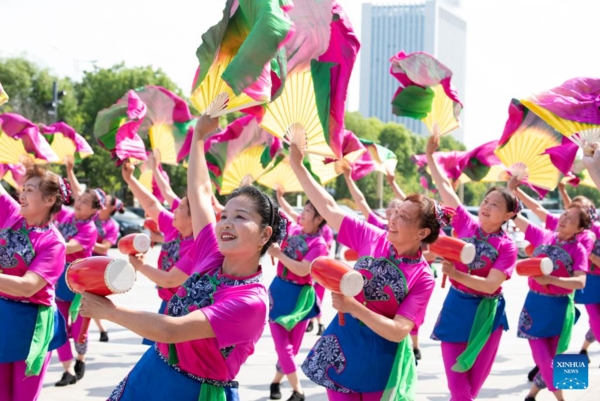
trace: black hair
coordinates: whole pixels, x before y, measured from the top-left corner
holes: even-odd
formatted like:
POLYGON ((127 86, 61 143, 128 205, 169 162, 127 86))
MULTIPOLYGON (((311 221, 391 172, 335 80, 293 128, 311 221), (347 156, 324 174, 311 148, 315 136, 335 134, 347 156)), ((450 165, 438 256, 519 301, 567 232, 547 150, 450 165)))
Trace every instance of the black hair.
MULTIPOLYGON (((322 217, 318 211, 314 206, 310 200, 305 201, 305 205, 311 205, 312 208, 315 214, 315 218, 320 217, 322 217)), ((322 222, 320 223, 318 228, 321 229, 323 226, 327 224, 326 220, 323 218, 322 222)))
POLYGON ((227 198, 227 202, 239 196, 244 196, 250 199, 253 203, 256 211, 261 217, 261 225, 264 227, 272 227, 272 235, 262 248, 261 251, 261 256, 265 254, 268 249, 276 240, 280 235, 280 225, 281 217, 279 213, 279 209, 277 205, 270 197, 251 185, 245 185, 234 190, 227 198))
MULTIPOLYGON (((116 208, 111 212, 110 216, 114 216, 117 212, 121 214, 123 214, 125 213, 125 209, 123 205, 122 206, 121 208, 117 210, 116 208)), ((109 206, 114 207, 116 206, 116 203, 119 199, 114 195, 110 195, 111 197, 111 201, 109 204, 109 206)))
POLYGON ((35 164, 29 168, 22 180, 23 183, 34 177, 39 177, 41 180, 39 185, 39 189, 44 197, 55 196, 55 203, 50 208, 49 213, 49 217, 61 211, 62 205, 68 205, 72 204, 73 198, 70 190, 66 189, 66 197, 63 196, 61 189, 61 184, 62 178, 43 167, 37 164, 35 164))
POLYGON ((506 202, 507 213, 508 212, 515 213, 510 219, 514 220, 517 216, 517 212, 516 214, 517 208, 518 202, 519 202, 517 198, 510 190, 505 187, 501 186, 492 186, 486 193, 484 197, 486 197, 491 193, 495 191, 502 195, 506 202))
POLYGON ((434 242, 438 239, 439 233, 442 226, 437 218, 436 207, 436 203, 430 198, 422 194, 415 193, 407 196, 405 200, 416 204, 419 208, 419 214, 418 219, 420 228, 426 228, 430 230, 429 235, 420 241, 426 244, 430 244, 434 242))

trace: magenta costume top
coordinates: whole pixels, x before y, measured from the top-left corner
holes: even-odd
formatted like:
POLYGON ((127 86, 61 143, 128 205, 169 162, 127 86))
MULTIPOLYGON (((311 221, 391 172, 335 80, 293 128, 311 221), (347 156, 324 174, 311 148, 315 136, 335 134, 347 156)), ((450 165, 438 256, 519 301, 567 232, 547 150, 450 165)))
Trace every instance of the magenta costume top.
MULTIPOLYGON (((94 220, 97 232, 97 236, 96 243, 100 244, 105 240, 109 242, 113 247, 117 242, 119 231, 119 226, 112 218, 102 221, 97 216, 94 220)), ((107 253, 97 255, 107 255, 108 251, 107 253)))
MULTIPOLYGON (((174 214, 168 211, 164 210, 159 213, 158 223, 160 231, 164 234, 164 242, 161 246, 161 249, 158 260, 158 268, 164 271, 170 271, 173 267, 177 265, 181 258, 187 254, 192 247, 194 242, 193 235, 184 238, 179 231, 173 227, 174 214)), ((158 293, 160 298, 166 301, 170 300, 172 296, 176 293, 178 287, 172 288, 168 288, 158 287, 158 293)))
POLYGON ((22 277, 28 270, 40 275, 46 282, 46 286, 30 297, 17 297, 0 292, 1 297, 48 306, 53 304, 55 292, 54 286, 64 270, 66 249, 65 242, 54 224, 50 223, 44 226, 28 226, 25 220, 20 214, 20 205, 8 195, 1 195, 0 200, 0 209, 4 212, 0 213, 0 274, 22 277))
MULTIPOLYGON (((595 236, 591 238, 594 240, 593 247, 591 253, 597 256, 600 256, 600 223, 594 222, 592 226, 589 231, 595 236)), ((600 275, 600 266, 595 266, 590 260, 588 274, 600 275)))
MULTIPOLYGON (((283 253, 287 256, 297 261, 301 261, 306 260, 311 262, 318 257, 328 255, 328 249, 324 239, 320 232, 313 235, 305 234, 299 224, 292 223, 288 229, 288 235, 281 247, 283 253)), ((277 266, 277 276, 283 279, 300 285, 313 284, 310 274, 303 276, 298 276, 284 266, 280 261, 277 266)))
POLYGON ((373 212, 372 212, 368 215, 367 220, 367 222, 372 225, 378 228, 383 230, 387 230, 387 223, 386 221, 382 219, 373 212))
POLYGON ((97 232, 93 217, 86 220, 77 220, 73 211, 63 206, 60 212, 56 215, 55 220, 57 224, 58 228, 64 239, 65 243, 68 243, 71 239, 75 239, 83 248, 82 250, 66 255, 66 262, 70 263, 78 259, 86 258, 92 256, 93 247, 96 242, 97 232))
MULTIPOLYGON (((481 228, 481 224, 477 218, 469 213, 463 205, 459 205, 452 220, 451 224, 455 231, 458 238, 475 246, 476 252, 475 259, 468 265, 459 262, 455 262, 456 269, 461 272, 480 277, 487 277, 491 269, 496 269, 505 274, 507 281, 511 277, 516 265, 517 257, 517 248, 514 242, 503 229, 494 233, 485 233, 481 228)), ((461 291, 478 295, 496 295, 502 293, 502 287, 499 287, 494 294, 485 294, 474 290, 454 280, 450 279, 450 281, 454 287, 461 291)))
MULTIPOLYGON (((562 242, 558 240, 558 233, 536 226, 530 223, 525 234, 525 239, 531 243, 535 248, 533 253, 533 257, 547 257, 551 259, 553 263, 553 271, 551 275, 557 277, 573 277, 575 271, 580 271, 587 272, 587 255, 584 246, 575 238, 562 242)), ((573 290, 551 285, 544 286, 537 283, 533 278, 529 278, 528 283, 531 290, 545 294, 570 294, 573 290)))
POLYGON ((260 338, 267 322, 268 302, 267 292, 262 282, 262 270, 248 277, 234 277, 221 273, 223 256, 219 251, 213 223, 204 227, 194 242, 184 264, 191 268, 185 272, 191 274, 189 278, 177 291, 167 304, 167 315, 176 317, 183 316, 200 310, 208 319, 216 337, 189 341, 171 345, 157 342, 157 349, 165 362, 169 360, 175 346, 179 362, 176 367, 191 375, 206 379, 227 382, 235 378, 241 366, 254 351, 255 345, 260 338))
POLYGON ((325 241, 328 251, 335 243, 334 234, 332 229, 329 225, 325 224, 322 228, 321 230, 321 234, 325 241))
MULTIPOLYGON (((596 238, 598 238, 597 232, 599 231, 598 223, 594 223, 591 229, 582 231, 581 233, 576 236, 577 241, 582 244, 586 252, 587 258, 591 254, 595 247, 596 238)), ((545 228, 548 230, 553 231, 557 229, 559 222, 560 217, 553 214, 547 214, 545 228)), ((591 261, 588 261, 588 270, 592 270, 592 265, 591 261)))

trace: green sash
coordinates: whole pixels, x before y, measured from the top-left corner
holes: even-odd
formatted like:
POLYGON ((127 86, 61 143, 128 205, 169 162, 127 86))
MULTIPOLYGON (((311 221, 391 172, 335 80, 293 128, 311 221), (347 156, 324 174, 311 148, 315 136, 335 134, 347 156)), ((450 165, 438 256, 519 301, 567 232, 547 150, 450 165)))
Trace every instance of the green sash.
POLYGON ((26 376, 38 376, 40 373, 43 365, 47 356, 49 345, 54 335, 54 326, 55 310, 50 306, 38 305, 38 313, 32 341, 30 347, 29 353, 26 359, 26 376))
POLYGON ((82 295, 77 293, 71 303, 68 313, 72 323, 74 323, 77 319, 81 305, 81 303, 82 295))
POLYGON ((226 401, 226 396, 224 388, 212 385, 205 383, 201 383, 201 389, 198 401, 226 401))
POLYGON ((480 352, 490 337, 495 319, 498 302, 498 298, 483 298, 478 306, 470 333, 467 347, 458 357, 455 364, 452 368, 452 371, 459 372, 465 372, 470 370, 480 352))
POLYGON ((316 293, 314 287, 310 285, 304 285, 301 290, 296 304, 294 310, 288 315, 278 317, 275 322, 283 326, 288 331, 292 330, 295 326, 307 316, 312 309, 316 300, 316 293))
POLYGON ((571 337, 573 327, 575 319, 575 311, 574 298, 575 290, 572 293, 568 295, 569 302, 566 310, 565 317, 562 330, 560 336, 556 354, 562 354, 568 349, 571 337))
POLYGON ((386 388, 382 396, 381 401, 415 401, 417 380, 416 367, 413 350, 407 335, 398 345, 396 356, 390 374, 386 388))

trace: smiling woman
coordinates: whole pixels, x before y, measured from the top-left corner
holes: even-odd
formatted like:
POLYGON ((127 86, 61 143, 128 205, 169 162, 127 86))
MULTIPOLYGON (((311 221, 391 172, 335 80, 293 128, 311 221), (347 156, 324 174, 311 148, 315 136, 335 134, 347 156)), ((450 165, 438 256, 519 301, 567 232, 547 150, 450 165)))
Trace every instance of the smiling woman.
POLYGON ((54 286, 64 268, 66 246, 58 230, 51 222, 52 216, 60 211, 61 205, 70 201, 70 192, 61 178, 35 164, 27 172, 24 178, 23 191, 20 196, 20 205, 11 198, 0 184, 0 291, 0 354, 0 400, 36 400, 42 388, 43 379, 53 350, 66 342, 65 324, 54 303, 54 286))
POLYGON ((217 121, 205 115, 198 121, 192 141, 188 173, 188 196, 194 239, 193 247, 183 260, 188 278, 169 301, 165 314, 139 312, 115 306, 110 300, 84 293, 82 311, 83 316, 102 318, 113 321, 147 338, 157 342, 155 347, 147 351, 131 372, 118 386, 110 396, 110 400, 167 399, 176 393, 181 400, 239 400, 237 384, 234 380, 241 366, 253 352, 266 324, 268 307, 267 291, 261 283, 262 274, 259 262, 261 257, 276 239, 280 239, 281 225, 285 225, 273 200, 252 186, 236 189, 230 196, 217 224, 212 206, 212 190, 204 154, 204 138, 216 129, 217 121))

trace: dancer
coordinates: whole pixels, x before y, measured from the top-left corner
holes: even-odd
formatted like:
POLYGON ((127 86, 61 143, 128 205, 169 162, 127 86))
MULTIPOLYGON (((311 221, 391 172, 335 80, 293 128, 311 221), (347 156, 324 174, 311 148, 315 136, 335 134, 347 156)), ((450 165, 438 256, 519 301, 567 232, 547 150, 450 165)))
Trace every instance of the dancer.
POLYGON ((43 381, 51 356, 51 352, 67 341, 64 318, 58 313, 54 300, 54 287, 64 268, 66 244, 52 221, 52 216, 60 211, 61 205, 70 203, 71 195, 62 178, 34 164, 26 173, 23 179, 23 189, 18 203, 0 186, 0 240, 4 244, 0 248, 0 322, 2 326, 0 338, 0 400, 12 401, 37 400, 42 389, 43 381))
POLYGON ((160 193, 171 209, 174 210, 178 207, 181 200, 172 189, 169 183, 163 174, 167 174, 161 169, 161 156, 160 149, 153 149, 153 152, 148 155, 148 162, 153 174, 153 179, 159 189, 160 193))
MULTIPOLYGON (((119 226, 111 217, 117 212, 124 213, 124 208, 121 200, 111 195, 106 195, 106 207, 100 210, 94 219, 94 223, 96 227, 97 234, 97 238, 93 248, 92 255, 97 256, 107 255, 109 250, 112 246, 116 245, 119 233, 119 226)), ((77 198, 84 192, 74 172, 74 163, 72 159, 66 158, 66 166, 67 176, 73 192, 77 198)), ((100 342, 109 342, 108 333, 100 320, 94 320, 100 331, 100 342)))
POLYGON ((449 218, 444 209, 427 197, 416 194, 409 196, 391 216, 388 232, 361 221, 345 215, 332 198, 312 177, 302 163, 303 155, 296 146, 291 145, 290 163, 310 201, 338 234, 338 242, 358 251, 361 257, 354 267, 366 278, 363 291, 353 299, 332 293, 334 309, 345 314, 345 326, 341 327, 336 316, 311 351, 302 366, 304 373, 314 382, 327 388, 329 400, 379 400, 386 392, 386 399, 399 399, 402 395, 414 400, 416 374, 414 356, 407 341, 407 336, 413 328, 422 324, 426 308, 433 290, 434 282, 431 271, 422 257, 420 247, 422 242, 431 243, 437 239, 441 223, 449 218))
MULTIPOLYGON (((525 238, 535 247, 533 257, 548 257, 553 261, 554 269, 550 275, 528 279, 529 291, 519 321, 518 336, 529 340, 534 360, 540 371, 535 377, 526 401, 533 401, 540 390, 547 387, 559 401, 564 399, 562 391, 553 387, 553 359, 555 355, 563 353, 568 347, 575 318, 575 309, 572 294, 573 290, 585 288, 587 265, 587 256, 583 245, 578 242, 576 236, 589 227, 591 220, 587 210, 580 204, 572 203, 568 209, 562 214, 556 232, 538 227, 520 215, 515 219, 515 223, 520 230, 525 233, 525 238)), ((509 184, 511 188, 516 188, 519 182, 512 178, 509 184)))
POLYGON ((109 299, 89 294, 83 294, 82 313, 86 316, 108 319, 158 343, 154 348, 148 350, 125 379, 116 388, 109 399, 123 401, 149 399, 171 399, 175 393, 178 400, 239 400, 237 384, 234 380, 241 366, 253 352, 267 322, 268 304, 267 290, 260 282, 262 276, 260 258, 279 235, 281 219, 275 202, 254 187, 247 186, 237 189, 230 195, 219 223, 215 225, 215 218, 210 201, 212 189, 204 155, 204 137, 217 128, 217 120, 204 115, 197 123, 192 141, 188 175, 188 196, 193 224, 194 248, 186 258, 192 258, 190 277, 169 302, 166 315, 130 310, 114 305, 109 299))
POLYGON ((442 262, 443 272, 450 280, 451 286, 431 338, 441 341, 443 359, 450 392, 453 401, 463 401, 475 399, 489 374, 496 356, 503 330, 508 330, 508 324, 505 312, 505 302, 502 292, 502 283, 510 278, 515 267, 517 256, 517 247, 502 227, 509 219, 514 219, 519 210, 519 202, 511 192, 502 187, 493 187, 487 192, 479 210, 478 217, 472 216, 462 204, 453 189, 450 181, 443 173, 433 154, 439 146, 439 138, 432 136, 428 142, 426 152, 428 164, 435 184, 445 204, 457 209, 451 223, 459 238, 474 245, 476 249, 475 259, 468 265, 446 261, 442 262))
MULTIPOLYGON (((321 232, 326 222, 317 211, 309 200, 305 205, 303 211, 297 217, 297 223, 292 223, 287 231, 287 237, 281 248, 275 243, 269 250, 270 255, 278 259, 277 274, 269 288, 270 302, 269 323, 278 358, 275 376, 270 387, 270 399, 281 399, 281 382, 285 375, 293 388, 293 392, 289 400, 304 400, 303 390, 296 372, 297 368, 294 359, 298 353, 310 319, 316 316, 320 311, 320 302, 317 297, 310 274, 310 265, 313 260, 320 256, 328 255, 328 249, 321 232)), ((282 196, 281 191, 277 191, 279 205, 284 205, 291 209, 282 196)))
MULTIPOLYGON (((75 200, 74 211, 63 207, 55 218, 58 228, 66 243, 66 261, 65 268, 56 286, 57 307, 67 322, 67 328, 70 338, 77 339, 80 334, 83 318, 78 314, 81 297, 70 290, 66 283, 66 270, 69 264, 78 259, 90 257, 96 243, 97 235, 95 220, 99 211, 106 208, 106 194, 100 189, 89 189, 75 194, 75 200)), ((73 354, 69 340, 57 350, 59 359, 63 366, 64 372, 61 378, 55 385, 59 387, 74 384, 85 376, 85 356, 88 346, 88 337, 83 344, 75 342, 75 348, 77 355, 73 369, 73 354)))
MULTIPOLYGON (((300 215, 293 208, 285 199, 283 190, 277 189, 276 194, 278 203, 280 207, 291 219, 291 221, 298 223, 300 215)), ((327 224, 323 224, 320 233, 325 241, 329 255, 335 243, 333 231, 327 224)), ((310 320, 306 329, 306 332, 311 332, 314 327, 314 320, 317 319, 318 327, 317 335, 320 336, 323 334, 325 328, 321 321, 322 311, 320 310, 318 315, 310 320)), ((317 298, 318 305, 321 306, 325 292, 325 288, 317 283, 313 283, 317 298)))
MULTIPOLYGON (((187 280, 188 275, 179 268, 174 268, 193 246, 193 239, 192 220, 187 197, 183 198, 174 211, 170 212, 163 207, 155 196, 150 193, 133 175, 135 168, 131 163, 125 162, 122 168, 122 176, 146 213, 153 220, 157 222, 160 230, 164 235, 164 242, 161 246, 161 251, 158 258, 157 268, 144 264, 144 256, 131 256, 130 261, 136 270, 158 284, 158 295, 162 301, 158 313, 165 313, 167 303, 177 291, 178 287, 187 280)), ((152 346, 152 342, 145 339, 143 343, 152 346)))

